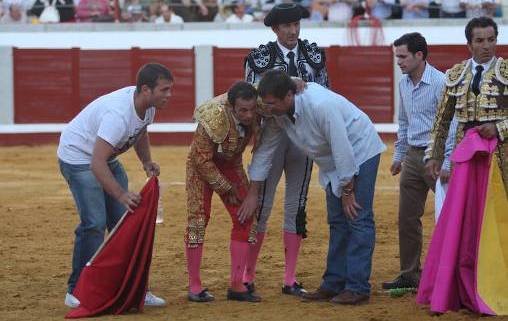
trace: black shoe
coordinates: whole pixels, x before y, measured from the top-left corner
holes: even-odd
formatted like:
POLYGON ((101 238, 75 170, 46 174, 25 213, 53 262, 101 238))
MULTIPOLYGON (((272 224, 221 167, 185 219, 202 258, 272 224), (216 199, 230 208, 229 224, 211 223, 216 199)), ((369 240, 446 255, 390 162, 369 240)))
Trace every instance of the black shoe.
POLYGON ((250 283, 244 282, 246 283, 243 283, 249 293, 254 294, 256 290, 255 285, 254 283, 250 283))
POLYGON ((401 276, 398 277, 392 281, 384 282, 382 284, 382 288, 386 290, 388 290, 400 288, 417 288, 418 286, 418 281, 412 280, 408 278, 401 276))
POLYGON ((301 297, 309 293, 304 289, 302 284, 295 282, 292 286, 284 285, 282 288, 282 292, 283 294, 292 295, 296 296, 301 297))
POLYGON ((213 295, 207 290, 209 289, 204 289, 198 294, 193 294, 193 293, 189 291, 188 296, 188 300, 192 302, 210 302, 214 300, 215 299, 213 295))
POLYGON ((240 301, 249 302, 260 302, 262 298, 258 296, 253 294, 248 291, 242 292, 238 292, 231 290, 233 289, 228 289, 227 294, 227 299, 230 300, 240 301))

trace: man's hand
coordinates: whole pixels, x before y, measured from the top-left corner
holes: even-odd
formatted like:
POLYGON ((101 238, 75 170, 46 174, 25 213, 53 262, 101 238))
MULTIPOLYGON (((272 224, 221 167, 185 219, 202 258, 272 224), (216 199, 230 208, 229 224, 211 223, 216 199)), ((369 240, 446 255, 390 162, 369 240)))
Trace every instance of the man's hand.
POLYGON ((134 210, 139 204, 141 200, 141 196, 137 193, 126 191, 128 192, 124 192, 119 198, 118 201, 125 206, 125 207, 129 212, 133 212, 134 210))
POLYGON ((447 184, 449 180, 450 176, 450 171, 449 171, 445 169, 441 169, 441 171, 439 177, 442 184, 447 184))
POLYGON ((430 176, 434 180, 438 180, 436 179, 440 176, 440 172, 441 166, 440 162, 434 159, 429 159, 425 164, 425 171, 426 175, 430 176))
POLYGON ((160 174, 160 166, 156 163, 152 161, 148 161, 143 164, 143 168, 145 171, 147 175, 147 177, 155 176, 159 176, 160 174))
POLYGON ((486 123, 481 125, 476 127, 476 128, 478 131, 478 132, 482 138, 489 139, 494 137, 498 135, 497 128, 495 124, 493 123, 486 123))
POLYGON ((242 224, 256 213, 258 209, 258 188, 251 183, 251 187, 250 187, 247 195, 244 199, 237 213, 238 219, 242 224))
POLYGON ((233 186, 231 189, 224 194, 224 200, 229 204, 236 205, 236 206, 240 205, 242 201, 237 189, 233 186))
POLYGON ((392 176, 398 175, 401 171, 402 166, 400 161, 393 161, 393 162, 390 168, 390 173, 391 171, 392 176))
POLYGON ((304 82, 301 78, 295 77, 291 77, 292 81, 295 83, 296 87, 296 93, 300 93, 304 91, 306 89, 307 85, 305 81, 304 82))
POLYGON ((362 208, 356 201, 354 193, 349 194, 351 195, 346 195, 343 193, 341 198, 342 200, 342 204, 343 210, 345 214, 350 220, 354 220, 358 215, 357 210, 362 209, 362 208))

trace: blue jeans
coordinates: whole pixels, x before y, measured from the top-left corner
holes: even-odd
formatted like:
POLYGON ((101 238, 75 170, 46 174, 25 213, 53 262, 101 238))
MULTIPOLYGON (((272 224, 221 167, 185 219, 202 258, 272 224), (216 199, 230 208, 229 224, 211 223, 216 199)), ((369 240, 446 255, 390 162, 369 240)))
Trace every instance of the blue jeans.
MULTIPOLYGON (((68 281, 68 293, 72 293, 76 284, 82 269, 95 253, 104 240, 105 232, 106 228, 111 231, 127 209, 124 206, 104 191, 101 185, 97 180, 92 172, 89 164, 83 165, 72 165, 59 160, 60 170, 68 184, 74 199, 80 218, 80 222, 75 231, 75 239, 72 263, 72 272, 68 281)), ((119 161, 116 160, 108 163, 109 167, 118 183, 126 190, 128 189, 128 179, 125 171, 119 161)))
POLYGON ((326 269, 320 287, 336 293, 347 290, 362 294, 370 294, 371 287, 369 283, 375 239, 375 225, 373 215, 373 203, 375 184, 380 158, 379 154, 364 162, 360 167, 359 173, 355 180, 354 194, 357 202, 363 209, 357 210, 358 216, 352 220, 346 217, 343 211, 341 199, 332 194, 331 184, 327 186, 326 193, 328 220, 330 235, 326 269))

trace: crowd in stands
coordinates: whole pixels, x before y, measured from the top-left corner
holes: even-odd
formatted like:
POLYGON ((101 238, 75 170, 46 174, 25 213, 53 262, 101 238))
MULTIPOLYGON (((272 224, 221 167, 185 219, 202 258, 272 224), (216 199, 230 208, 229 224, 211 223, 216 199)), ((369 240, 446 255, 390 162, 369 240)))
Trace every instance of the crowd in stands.
MULTIPOLYGON (((69 22, 144 22, 161 24, 166 23, 177 24, 187 22, 206 22, 247 23, 254 21, 262 21, 265 15, 275 4, 292 0, 0 0, 0 23, 46 23, 69 22)), ((309 21, 319 21, 345 22, 358 15, 369 15, 382 20, 387 19, 450 18, 467 18, 479 16, 501 17, 501 9, 500 0, 313 0, 294 0, 310 10, 311 14, 309 21)))

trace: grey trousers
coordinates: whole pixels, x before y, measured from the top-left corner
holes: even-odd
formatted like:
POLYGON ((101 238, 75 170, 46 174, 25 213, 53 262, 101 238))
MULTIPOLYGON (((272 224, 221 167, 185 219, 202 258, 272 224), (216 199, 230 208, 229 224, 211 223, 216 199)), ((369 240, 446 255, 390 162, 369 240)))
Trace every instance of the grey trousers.
POLYGON ((424 154, 424 150, 413 147, 410 147, 403 162, 400 180, 399 213, 399 238, 400 260, 400 275, 407 278, 415 281, 419 281, 420 269, 420 259, 422 248, 422 227, 421 218, 424 212, 426 199, 429 189, 435 190, 435 181, 430 177, 425 175, 423 159, 424 154))
POLYGON ((305 210, 309 185, 313 163, 306 155, 291 142, 285 133, 275 154, 268 178, 263 184, 260 196, 260 210, 257 228, 257 232, 265 232, 267 228, 267 222, 270 216, 274 200, 275 192, 283 171, 285 175, 284 227, 284 231, 301 234, 304 238, 306 233, 305 226, 306 215, 305 210))

